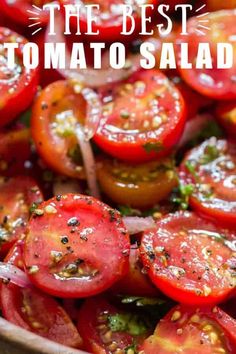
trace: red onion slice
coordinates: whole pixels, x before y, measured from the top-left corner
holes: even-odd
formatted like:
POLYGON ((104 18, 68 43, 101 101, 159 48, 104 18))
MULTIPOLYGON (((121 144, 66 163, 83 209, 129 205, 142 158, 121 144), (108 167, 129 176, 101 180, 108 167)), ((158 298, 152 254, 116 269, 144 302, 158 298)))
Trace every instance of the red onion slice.
POLYGON ((142 232, 149 229, 155 228, 156 225, 154 220, 151 216, 149 217, 132 217, 126 216, 128 217, 123 217, 123 221, 127 230, 130 235, 136 234, 140 232, 142 232))
POLYGON ((0 279, 3 279, 7 281, 11 282, 16 285, 23 288, 30 288, 33 286, 32 285, 27 276, 23 271, 13 265, 9 263, 0 262, 0 279))
POLYGON ((95 91, 89 88, 83 88, 81 92, 83 96, 87 103, 87 108, 84 132, 87 140, 89 140, 93 137, 96 132, 97 131, 101 116, 102 116, 102 105, 100 100, 98 96, 95 92, 95 91))
MULTIPOLYGON (((70 52, 66 49, 66 56, 65 60, 66 64, 66 69, 58 69, 58 72, 64 77, 68 79, 76 80, 82 84, 91 87, 97 87, 101 86, 105 84, 117 82, 125 79, 131 74, 135 72, 140 69, 140 59, 142 58, 141 54, 130 54, 127 58, 127 67, 123 69, 118 69, 108 68, 96 70, 92 68, 82 69, 69 69, 70 57, 70 52)), ((55 15, 55 31, 56 35, 49 35, 49 26, 47 27, 45 37, 45 43, 65 43, 65 38, 62 32, 63 25, 62 22, 62 18, 60 14, 55 15)), ((153 38, 150 38, 145 41, 153 43, 156 50, 159 45, 159 42, 153 38)))
POLYGON ((97 198, 100 199, 100 194, 96 176, 96 167, 95 160, 90 142, 87 140, 85 135, 84 128, 78 123, 77 123, 75 132, 77 139, 78 143, 80 147, 83 159, 86 174, 88 186, 91 194, 92 196, 97 198))

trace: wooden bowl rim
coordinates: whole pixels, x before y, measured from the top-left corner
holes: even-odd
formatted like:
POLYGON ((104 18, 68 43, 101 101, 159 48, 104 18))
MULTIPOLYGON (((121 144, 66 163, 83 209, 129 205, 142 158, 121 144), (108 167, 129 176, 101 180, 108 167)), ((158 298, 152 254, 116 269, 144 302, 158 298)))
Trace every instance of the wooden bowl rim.
POLYGON ((31 349, 32 353, 49 354, 89 354, 85 352, 78 349, 70 348, 52 341, 33 333, 19 327, 11 323, 4 319, 5 318, 0 317, 0 340, 2 339, 4 342, 11 343, 22 349, 28 350, 31 349))

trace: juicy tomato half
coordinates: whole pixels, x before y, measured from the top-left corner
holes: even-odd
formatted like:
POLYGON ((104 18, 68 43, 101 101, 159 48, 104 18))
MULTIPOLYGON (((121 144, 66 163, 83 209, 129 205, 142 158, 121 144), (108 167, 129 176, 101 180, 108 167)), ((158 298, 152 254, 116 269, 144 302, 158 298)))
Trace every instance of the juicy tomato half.
MULTIPOLYGON (((86 35, 86 38, 90 37, 94 40, 108 42, 112 42, 121 39, 128 41, 136 35, 140 28, 141 21, 139 13, 140 13, 139 8, 140 9, 135 1, 132 1, 128 4, 131 4, 133 9, 132 13, 135 23, 135 29, 131 35, 127 36, 120 34, 123 30, 123 10, 121 5, 127 5, 127 1, 123 0, 97 0, 95 4, 99 6, 99 9, 92 8, 92 17, 97 19, 92 25, 92 31, 99 34, 95 35, 90 35, 86 34, 88 30, 86 14, 86 8, 82 8, 79 22, 81 33, 86 35)), ((132 28, 132 23, 131 18, 127 15, 126 22, 127 31, 130 31, 132 28)), ((70 4, 71 5, 77 4, 77 1, 73 0, 61 0, 61 4, 64 5, 70 4)), ((144 0, 142 4, 150 5, 154 5, 158 2, 155 0, 144 0)), ((77 32, 77 19, 72 17, 70 22, 77 32)), ((83 0, 79 2, 81 6, 91 5, 91 0, 83 0)), ((152 15, 153 11, 149 8, 147 8, 147 15, 152 15)))
POLYGON ((235 75, 236 69, 236 59, 234 54, 234 60, 232 68, 228 69, 220 69, 216 67, 216 63, 217 43, 228 43, 232 45, 234 53, 236 52, 236 45, 234 39, 235 30, 236 12, 228 10, 207 14, 202 18, 205 22, 205 26, 209 27, 209 30, 205 30, 199 27, 199 19, 196 17, 190 19, 187 26, 188 36, 179 36, 177 43, 188 43, 189 61, 194 67, 190 69, 186 69, 178 68, 182 77, 189 85, 202 94, 212 98, 221 100, 228 99, 236 99, 236 79, 235 75), (211 54, 214 59, 213 68, 209 69, 195 69, 194 64, 197 56, 198 44, 203 43, 210 43, 211 54))
POLYGON ((165 199, 178 184, 178 180, 173 160, 168 158, 139 165, 132 165, 112 159, 104 158, 97 163, 97 176, 101 188, 108 197, 115 202, 121 205, 127 205, 136 208, 144 208, 152 206, 162 200, 165 199))
POLYGON ((11 2, 4 0, 0 0, 0 5, 3 15, 8 17, 8 19, 22 26, 26 26, 33 25, 37 22, 41 22, 39 27, 32 26, 32 33, 40 27, 46 25, 48 21, 48 17, 49 17, 47 12, 42 10, 42 6, 47 3, 51 1, 40 0, 34 1, 36 0, 15 0, 11 2))
POLYGON ((153 335, 146 339, 143 344, 140 353, 145 354, 171 354, 175 353, 190 354, 194 354, 231 353, 235 353, 235 336, 231 336, 235 331, 236 321, 234 320, 223 311, 216 307, 212 309, 201 309, 194 310, 194 309, 179 305, 170 311, 158 324, 153 335))
POLYGON ((231 101, 233 102, 228 102, 220 103, 217 105, 216 112, 217 117, 219 122, 230 136, 232 136, 232 138, 235 138, 236 134, 236 101, 231 101))
POLYGON ((27 222, 30 214, 30 209, 32 206, 42 202, 43 198, 42 194, 34 180, 32 178, 20 176, 11 178, 3 177, 0 178, 0 253, 5 254, 16 240, 16 239, 20 238, 25 231, 27 222))
POLYGON ((148 277, 141 261, 139 249, 138 244, 131 245, 129 261, 130 263, 129 267, 129 271, 126 276, 119 281, 112 287, 112 291, 117 292, 115 293, 133 296, 138 296, 151 297, 158 296, 159 293, 157 288, 153 285, 148 277))
POLYGON ((117 84, 111 89, 105 88, 101 89, 101 94, 103 101, 103 116, 97 131, 94 137, 95 142, 107 153, 122 160, 139 163, 152 160, 162 155, 167 154, 179 139, 183 131, 185 120, 185 108, 183 99, 178 90, 170 82, 164 74, 156 70, 150 70, 148 71, 140 71, 132 75, 127 81, 117 84))
POLYGON ((232 142, 224 140, 217 140, 216 138, 212 137, 190 151, 186 156, 180 167, 180 179, 183 186, 190 185, 192 186, 193 192, 189 200, 190 206, 199 213, 211 219, 216 221, 226 227, 234 227, 236 220, 236 202, 236 145, 232 142))
POLYGON ((61 80, 53 83, 46 87, 40 94, 33 107, 31 123, 31 131, 33 139, 36 145, 37 150, 42 159, 54 170, 59 173, 74 178, 85 178, 85 173, 83 168, 82 157, 75 133, 77 123, 83 124, 85 119, 86 111, 86 102, 82 95, 76 94, 72 86, 66 80, 61 80))
MULTIPOLYGON (((80 347, 82 343, 81 338, 76 328, 67 314, 61 306, 51 297, 41 292, 35 288, 22 288, 10 283, 2 283, 0 287, 0 302, 3 315, 7 320, 25 329, 52 340, 62 344, 74 347, 80 347)), ((7 256, 5 261, 22 268, 22 251, 23 253, 22 243, 17 242, 7 256)))
POLYGON ((61 197, 59 196, 44 203, 35 211, 29 222, 24 254, 24 260, 29 277, 36 286, 53 295, 68 298, 85 297, 104 291, 126 274, 129 264, 129 238, 119 213, 94 198, 85 196, 68 194, 61 197))
POLYGON ((0 127, 4 126, 10 121, 17 117, 17 115, 23 112, 30 104, 36 92, 38 81, 38 73, 37 69, 28 70, 23 67, 23 46, 28 42, 25 38, 6 28, 0 27, 0 48, 1 46, 0 56, 0 127), (19 43, 19 49, 16 50, 16 64, 13 70, 7 66, 7 61, 5 49, 3 49, 3 43, 19 43))
POLYGON ((148 274, 155 285, 163 291, 169 297, 179 302, 193 305, 208 304, 213 304, 222 301, 233 292, 235 285, 235 274, 234 269, 236 260, 235 255, 232 250, 233 241, 236 239, 236 235, 225 230, 219 229, 216 225, 206 221, 195 214, 188 212, 180 212, 173 214, 169 214, 158 222, 156 228, 150 231, 144 232, 140 251, 143 262, 147 269, 148 274))
POLYGON ((101 297, 102 298, 95 298, 87 299, 82 306, 79 312, 78 329, 84 341, 85 349, 95 354, 126 353, 136 353, 136 349, 150 333, 150 329, 146 324, 143 317, 141 317, 133 313, 124 312, 110 304, 106 299, 101 297))
POLYGON ((6 176, 13 176, 18 174, 24 173, 25 169, 25 162, 29 159, 31 155, 30 136, 30 132, 28 128, 22 128, 12 130, 2 131, 0 133, 0 174, 6 176))

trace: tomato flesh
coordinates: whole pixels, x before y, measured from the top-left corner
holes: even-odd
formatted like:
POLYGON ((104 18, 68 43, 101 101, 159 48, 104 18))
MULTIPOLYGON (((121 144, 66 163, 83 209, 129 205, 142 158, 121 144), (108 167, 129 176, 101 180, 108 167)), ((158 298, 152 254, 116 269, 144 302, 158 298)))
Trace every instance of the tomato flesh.
POLYGON ((194 305, 219 303, 233 293, 235 284, 234 271, 235 263, 236 259, 232 247, 236 238, 235 234, 220 228, 190 212, 178 212, 166 216, 157 223, 157 227, 151 231, 144 232, 140 251, 143 262, 147 269, 148 274, 155 285, 171 298, 182 303, 194 305))
POLYGON ((29 277, 34 284, 46 292, 56 296, 72 298, 89 296, 104 291, 128 272, 129 238, 119 213, 102 203, 91 197, 69 194, 54 198, 42 204, 35 212, 29 223, 24 253, 24 260, 29 277), (37 271, 31 275, 30 269, 36 267, 37 271))
POLYGON ((103 101, 103 116, 99 127, 94 137, 95 142, 107 153, 112 156, 125 161, 141 163, 142 162, 153 160, 162 155, 167 154, 179 139, 183 130, 185 121, 185 111, 184 102, 180 93, 168 80, 165 75, 155 69, 148 71, 141 71, 134 74, 125 82, 115 85, 112 90, 108 88, 101 89, 101 94, 103 101))
POLYGON ((217 307, 210 309, 194 310, 184 306, 177 306, 167 314, 165 318, 160 321, 156 328, 154 334, 144 341, 140 353, 145 354, 169 354, 174 353, 193 354, 230 353, 234 353, 235 347, 235 339, 230 338, 230 331, 236 324, 233 319, 217 307))
POLYGON ((226 227, 234 227, 236 219, 236 206, 235 202, 236 198, 236 162, 235 155, 236 147, 234 142, 223 140, 217 140, 216 138, 212 137, 190 151, 186 156, 180 168, 180 178, 182 185, 191 184, 194 186, 194 191, 190 198, 189 202, 192 208, 204 216, 213 220, 226 227))

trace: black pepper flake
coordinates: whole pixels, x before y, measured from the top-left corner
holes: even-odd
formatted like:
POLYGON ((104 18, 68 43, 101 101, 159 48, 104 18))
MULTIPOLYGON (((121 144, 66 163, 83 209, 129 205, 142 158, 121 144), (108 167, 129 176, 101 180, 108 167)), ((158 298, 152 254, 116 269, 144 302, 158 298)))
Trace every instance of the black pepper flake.
POLYGON ((49 109, 48 108, 48 104, 44 103, 42 103, 41 108, 43 110, 49 109))
POLYGON ((110 218, 110 222, 114 222, 116 219, 115 215, 115 211, 111 209, 109 211, 110 218))
POLYGON ((57 201, 61 201, 62 196, 61 195, 57 195, 56 198, 57 201))
POLYGON ((61 243, 63 244, 67 244, 69 241, 67 236, 63 236, 61 239, 61 243))
POLYGON ((68 226, 76 226, 80 224, 78 219, 76 218, 78 217, 73 217, 69 219, 67 223, 68 226))

